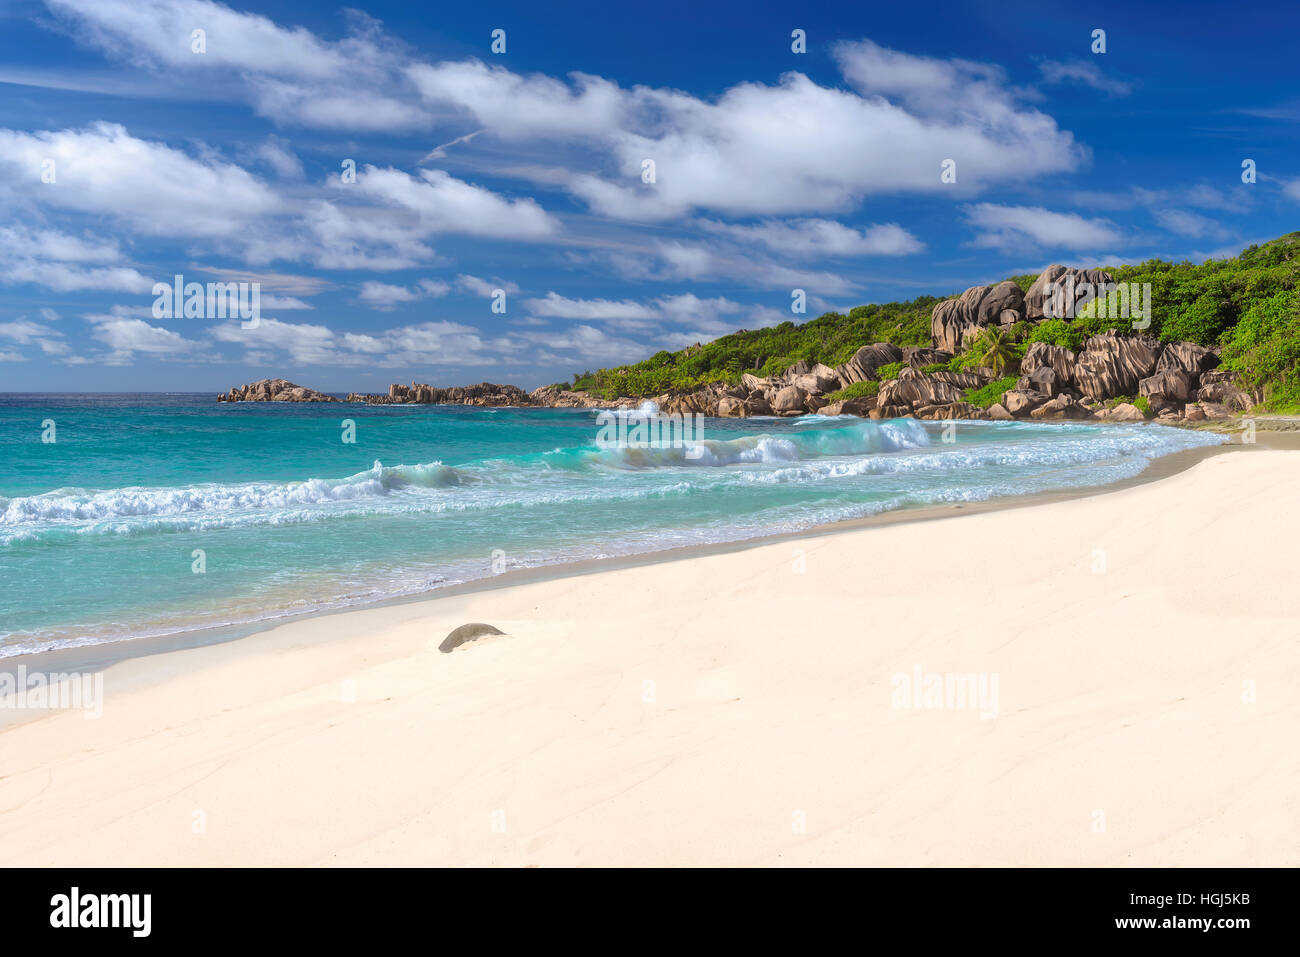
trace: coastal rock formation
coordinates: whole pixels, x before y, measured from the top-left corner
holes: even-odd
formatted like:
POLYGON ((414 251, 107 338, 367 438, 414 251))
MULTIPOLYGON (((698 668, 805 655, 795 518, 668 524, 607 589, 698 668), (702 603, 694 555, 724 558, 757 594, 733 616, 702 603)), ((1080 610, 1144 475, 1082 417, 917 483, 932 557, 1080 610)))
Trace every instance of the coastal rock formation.
POLYGON ((1034 409, 1030 414, 1030 418, 1047 420, 1062 419, 1088 419, 1093 418, 1093 412, 1069 395, 1059 395, 1034 409))
POLYGON ((967 337, 977 332, 980 327, 980 304, 993 288, 988 286, 975 286, 969 288, 956 298, 943 301, 935 305, 931 317, 931 338, 935 348, 952 353, 960 351, 967 337))
POLYGON ((1046 367, 1053 370, 1055 381, 1065 387, 1073 384, 1076 361, 1075 353, 1065 348, 1045 343, 1031 343, 1020 366, 1022 373, 1031 377, 1038 369, 1046 367))
POLYGON ((842 415, 853 415, 861 417, 867 417, 872 409, 878 405, 878 397, 872 396, 870 397, 860 397, 833 402, 819 410, 821 414, 829 416, 842 415))
POLYGON ((933 309, 931 319, 931 337, 935 348, 951 353, 960 351, 966 339, 990 325, 1008 326, 1023 317, 1025 305, 1024 293, 1016 283, 1008 280, 992 286, 977 286, 969 288, 960 297, 939 302, 933 309))
POLYGON ((836 375, 845 386, 858 382, 876 380, 879 367, 904 360, 904 354, 900 348, 890 343, 876 343, 859 348, 849 361, 838 367, 835 371, 836 375))
POLYGON ((1215 369, 1201 374, 1196 398, 1201 405, 1212 404, 1223 408, 1230 412, 1246 412, 1253 406, 1254 400, 1251 395, 1239 387, 1237 374, 1226 370, 1215 369))
POLYGON ((906 347, 903 351, 903 356, 908 365, 918 370, 928 365, 946 362, 953 358, 954 353, 940 349, 928 347, 906 347))
POLYGON ((1145 414, 1135 406, 1129 403, 1121 403, 1108 410, 1104 410, 1095 414, 1097 418, 1109 421, 1126 422, 1140 422, 1145 420, 1145 414))
POLYGON ((1188 342, 1175 342, 1166 344, 1156 365, 1156 373, 1172 369, 1180 370, 1198 377, 1219 365, 1219 357, 1213 350, 1188 342))
POLYGON ((1099 285, 1113 282, 1113 276, 1101 269, 1082 270, 1054 264, 1047 267, 1025 294, 1023 304, 1025 318, 1032 320, 1038 320, 1051 317, 1066 318, 1075 316, 1077 308, 1081 306, 1080 300, 1088 296, 1089 288, 1095 289, 1099 285), (1052 301, 1048 303, 1049 293, 1053 293, 1052 301))
MULTIPOLYGON (((862 346, 838 368, 808 360, 797 361, 780 373, 763 377, 750 370, 740 374, 738 383, 717 381, 687 390, 609 400, 554 384, 526 393, 514 386, 488 383, 440 389, 426 384, 392 385, 386 395, 349 394, 348 400, 379 404, 403 403, 634 409, 651 402, 661 413, 739 418, 755 416, 854 415, 882 418, 1088 419, 1135 421, 1155 414, 1162 422, 1210 420, 1246 411, 1263 398, 1246 390, 1236 374, 1220 369, 1218 351, 1189 342, 1163 343, 1149 336, 1108 331, 1088 338, 1078 351, 1043 342, 1030 342, 1018 363, 1014 353, 998 372, 983 367, 945 368, 977 331, 998 325, 1013 343, 1024 342, 1026 325, 1020 320, 1041 321, 1047 311, 1065 318, 1112 277, 1103 270, 1077 270, 1054 264, 1043 271, 1026 294, 1012 281, 968 288, 961 296, 937 303, 931 313, 932 345, 900 347, 884 341, 862 346), (1020 374, 1014 385, 986 409, 970 403, 974 393, 1009 374, 1020 374), (853 385, 879 382, 875 395, 831 400, 834 394, 853 385), (880 369, 898 365, 896 374, 882 381, 880 369), (1140 410, 1132 401, 1138 394, 1145 399, 1140 410)), ((221 401, 337 401, 330 397, 276 378, 232 389, 221 401)), ((770 364, 761 355, 752 358, 754 371, 770 364)))
POLYGON ((780 414, 802 412, 808 393, 797 386, 791 385, 777 391, 771 402, 771 407, 775 413, 780 414))
POLYGON ((1152 410, 1158 413, 1170 409, 1180 408, 1194 398, 1197 390, 1195 380, 1191 374, 1180 369, 1171 368, 1141 380, 1139 384, 1139 393, 1147 398, 1152 410))
POLYGON ((303 387, 281 378, 262 379, 253 383, 231 388, 228 393, 217 395, 217 402, 260 402, 267 401, 290 402, 337 402, 336 398, 309 388, 303 387))
POLYGON ((1105 334, 1088 339, 1075 364, 1074 379, 1081 393, 1097 398, 1136 395, 1139 382, 1153 374, 1161 352, 1161 344, 1154 339, 1144 336, 1120 336, 1112 330, 1105 334))
POLYGON ((536 389, 529 393, 534 405, 557 408, 590 408, 606 406, 610 403, 604 403, 585 392, 567 390, 551 385, 536 389))
POLYGON ((995 324, 1008 325, 1023 316, 1025 296, 1019 285, 1008 279, 991 287, 981 299, 976 314, 977 324, 982 327, 995 324))
POLYGON ((821 363, 817 363, 804 373, 791 376, 791 383, 805 392, 822 394, 842 388, 843 384, 835 370, 821 363))
POLYGON ((965 402, 964 390, 933 378, 918 375, 890 380, 882 384, 878 394, 878 403, 882 406, 902 406, 908 408, 918 405, 938 405, 965 402))
POLYGON ((1017 389, 1003 393, 1002 404, 1012 416, 1017 418, 1027 416, 1035 409, 1047 401, 1047 396, 1034 391, 1017 389))

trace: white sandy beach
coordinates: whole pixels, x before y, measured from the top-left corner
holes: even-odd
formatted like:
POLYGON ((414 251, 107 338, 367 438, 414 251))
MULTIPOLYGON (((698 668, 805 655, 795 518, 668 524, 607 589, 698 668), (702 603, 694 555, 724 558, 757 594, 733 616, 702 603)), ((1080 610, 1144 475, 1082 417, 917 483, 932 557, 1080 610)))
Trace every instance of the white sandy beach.
POLYGON ((0 863, 7 865, 1146 865, 1295 865, 1300 863, 1300 620, 1296 595, 1300 453, 1251 449, 1215 456, 1171 478, 1082 499, 814 536, 744 549, 299 621, 247 639, 123 662, 106 670, 103 718, 56 712, 0 731, 0 863), (996 717, 968 708, 898 708, 893 675, 982 672, 997 679, 996 717), (440 654, 436 645, 458 624, 488 621, 511 635, 440 654))

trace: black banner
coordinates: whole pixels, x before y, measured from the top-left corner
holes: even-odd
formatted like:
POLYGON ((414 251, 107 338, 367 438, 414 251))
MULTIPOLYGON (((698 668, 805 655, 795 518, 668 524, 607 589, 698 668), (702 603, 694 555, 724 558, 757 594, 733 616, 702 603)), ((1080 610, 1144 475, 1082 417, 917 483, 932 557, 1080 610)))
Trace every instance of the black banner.
POLYGON ((704 869, 648 872, 630 869, 598 873, 586 871, 313 870, 11 869, 2 872, 6 943, 110 939, 137 946, 186 942, 328 944, 420 931, 434 944, 442 932, 460 939, 467 929, 489 944, 514 933, 541 947, 562 924, 566 939, 610 940, 610 934, 651 941, 667 934, 694 936, 701 921, 712 924, 712 934, 734 943, 774 932, 847 932, 865 943, 911 939, 923 948, 948 941, 992 944, 1133 939, 1139 945, 1174 946, 1208 942, 1220 947, 1292 937, 1295 872, 1280 869, 984 870, 859 869, 783 871, 738 870, 722 875, 704 869))

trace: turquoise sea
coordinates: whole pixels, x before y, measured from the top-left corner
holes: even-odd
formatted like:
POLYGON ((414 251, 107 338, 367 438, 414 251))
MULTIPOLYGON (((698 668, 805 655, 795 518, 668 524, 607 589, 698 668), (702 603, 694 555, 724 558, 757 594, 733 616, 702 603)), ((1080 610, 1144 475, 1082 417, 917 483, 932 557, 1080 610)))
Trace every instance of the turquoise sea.
POLYGON ((515 568, 748 539, 898 509, 1104 484, 1137 475, 1157 456, 1221 441, 1217 436, 1150 425, 960 423, 946 443, 942 423, 834 418, 703 420, 702 450, 599 448, 595 410, 217 403, 208 395, 0 395, 0 656, 251 623, 422 592, 515 568), (355 443, 343 442, 345 418, 355 422, 355 443))

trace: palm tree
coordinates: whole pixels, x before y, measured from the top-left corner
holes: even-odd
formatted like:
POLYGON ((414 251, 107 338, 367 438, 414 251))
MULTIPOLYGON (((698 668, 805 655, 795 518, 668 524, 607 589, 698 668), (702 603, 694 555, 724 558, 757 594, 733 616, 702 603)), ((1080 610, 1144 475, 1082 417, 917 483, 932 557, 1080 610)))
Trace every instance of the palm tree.
POLYGON ((996 376, 1001 377, 1009 364, 1014 361, 1015 351, 1009 335, 999 327, 989 326, 973 341, 970 348, 972 353, 981 366, 989 368, 996 376))

